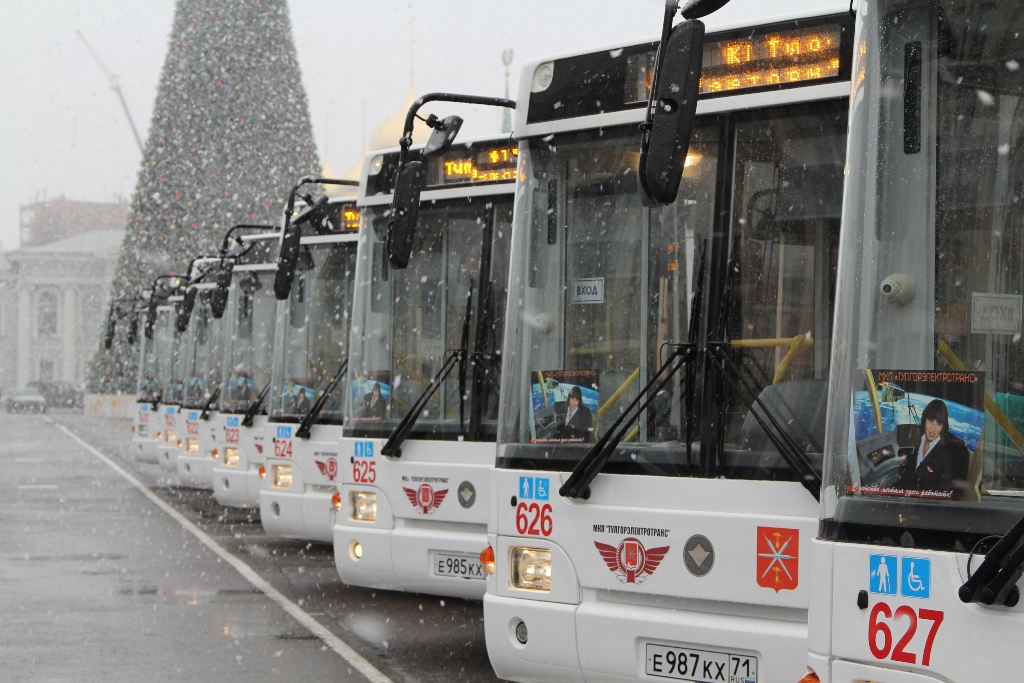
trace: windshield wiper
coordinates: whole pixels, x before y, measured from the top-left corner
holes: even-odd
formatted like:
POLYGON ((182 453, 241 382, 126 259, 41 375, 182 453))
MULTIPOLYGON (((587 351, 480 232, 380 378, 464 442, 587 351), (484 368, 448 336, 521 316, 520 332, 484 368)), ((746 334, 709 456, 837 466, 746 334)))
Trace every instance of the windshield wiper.
POLYGON ((746 406, 752 416, 790 468, 799 475, 801 483, 817 501, 820 497, 821 477, 793 439, 759 397, 758 392, 743 375, 740 368, 728 354, 727 325, 729 319, 732 300, 732 288, 738 242, 732 250, 732 256, 727 263, 726 289, 716 332, 716 338, 707 342, 707 355, 746 406))
POLYGON ((265 385, 261 390, 257 397, 249 406, 241 423, 241 426, 248 427, 252 427, 255 418, 259 413, 271 387, 271 382, 267 381, 265 385))
POLYGON ((347 369, 348 363, 347 357, 341 364, 338 370, 334 376, 322 391, 320 395, 303 418, 296 432, 296 437, 306 439, 310 438, 312 425, 315 424, 329 396, 337 386, 347 369))
MULTIPOLYGON (((697 282, 691 302, 691 311, 687 342, 672 345, 672 352, 662 365, 620 416, 583 457, 560 488, 558 493, 564 497, 589 499, 590 494, 589 485, 612 456, 616 448, 634 424, 671 379, 682 367, 690 365, 697 354, 697 337, 699 332, 704 286, 706 239, 702 244, 697 272, 697 282), (642 399, 643 404, 633 412, 642 399)), ((694 372, 687 370, 687 401, 692 401, 693 391, 691 379, 694 372)), ((688 463, 692 443, 691 432, 688 424, 687 431, 687 457, 688 463)))
POLYGON ((447 352, 448 356, 437 373, 414 403, 408 412, 391 433, 387 441, 381 450, 381 454, 390 457, 401 457, 401 445, 408 437, 421 413, 451 371, 457 364, 459 368, 459 386, 460 404, 459 408, 460 434, 464 434, 464 410, 469 331, 471 319, 473 282, 471 279, 467 299, 467 307, 461 337, 461 347, 447 352))
POLYGON ((209 420, 209 412, 212 406, 217 400, 219 398, 220 390, 219 385, 210 396, 205 405, 200 416, 200 419, 207 421, 209 420))
POLYGON ((1020 591, 1016 584, 1024 571, 1024 518, 1021 518, 1003 535, 986 555, 984 561, 959 589, 958 598, 965 603, 979 602, 988 605, 1000 605, 1012 607, 1019 603, 1020 591))

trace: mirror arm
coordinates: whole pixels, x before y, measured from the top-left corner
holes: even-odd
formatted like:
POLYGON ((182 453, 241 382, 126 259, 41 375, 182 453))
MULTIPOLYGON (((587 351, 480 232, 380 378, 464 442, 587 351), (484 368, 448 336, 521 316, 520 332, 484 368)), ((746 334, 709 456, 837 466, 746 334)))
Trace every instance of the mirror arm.
MULTIPOLYGON (((409 109, 407 113, 402 135, 399 141, 400 149, 395 175, 396 184, 408 159, 408 151, 412 144, 412 134, 416 116, 420 108, 427 103, 435 101, 503 107, 512 109, 516 109, 516 102, 510 99, 493 97, 457 94, 453 93, 434 92, 426 94, 418 98, 409 109)), ((397 194, 393 193, 391 208, 391 223, 397 210, 396 202, 397 194)))
POLYGON ((279 229, 277 225, 254 224, 236 224, 227 231, 223 238, 219 255, 222 261, 226 258, 230 242, 236 230, 250 230, 275 231, 279 229))

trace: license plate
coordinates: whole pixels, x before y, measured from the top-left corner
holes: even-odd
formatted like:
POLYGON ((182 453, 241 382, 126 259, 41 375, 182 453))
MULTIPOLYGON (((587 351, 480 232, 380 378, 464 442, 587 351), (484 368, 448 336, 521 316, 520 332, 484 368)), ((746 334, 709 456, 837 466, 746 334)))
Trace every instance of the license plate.
POLYGON ((477 556, 442 553, 433 553, 433 574, 441 576, 449 576, 481 580, 485 579, 482 567, 477 556))
POLYGON ((648 643, 646 647, 646 675, 699 683, 757 683, 757 658, 753 656, 677 647, 648 643))

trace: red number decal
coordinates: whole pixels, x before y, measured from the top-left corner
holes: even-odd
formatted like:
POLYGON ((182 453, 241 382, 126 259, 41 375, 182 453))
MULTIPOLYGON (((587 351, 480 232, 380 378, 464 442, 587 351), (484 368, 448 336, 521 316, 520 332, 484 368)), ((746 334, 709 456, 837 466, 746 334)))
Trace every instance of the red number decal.
POLYGON ((533 514, 532 520, 527 531, 528 535, 540 535, 540 532, 537 527, 540 517, 540 506, 535 503, 529 505, 528 511, 533 514))
POLYGON ((869 642, 869 647, 873 655, 878 659, 885 659, 888 655, 892 646, 892 635, 888 625, 883 622, 879 621, 879 614, 884 614, 885 618, 892 618, 892 613, 888 605, 883 602, 877 602, 870 613, 868 636, 869 642), (883 643, 881 647, 878 647, 877 640, 878 633, 881 633, 883 643))
POLYGON ((908 652, 905 649, 912 639, 916 632, 917 626, 917 615, 914 609, 906 605, 901 605, 896 609, 895 616, 897 620, 904 616, 909 617, 909 624, 907 629, 896 645, 891 657, 893 661, 911 664, 915 664, 917 659, 916 654, 908 652))
POLYGON ((199 423, 194 421, 186 421, 186 430, 188 435, 198 435, 199 431, 199 423))
POLYGON ((551 516, 552 508, 550 504, 546 504, 541 508, 540 525, 542 535, 546 536, 550 536, 553 530, 553 520, 551 516))
POLYGON ((904 616, 909 620, 908 626, 893 649, 893 636, 889 626, 883 619, 893 619, 894 615, 888 604, 879 601, 871 610, 868 631, 868 644, 873 656, 879 659, 886 659, 891 657, 892 661, 909 664, 916 664, 917 655, 906 650, 915 636, 919 619, 932 622, 921 657, 921 664, 929 667, 932 650, 937 633, 944 618, 944 612, 936 610, 926 609, 917 610, 913 607, 906 605, 897 606, 894 620, 901 621, 904 616), (879 647, 878 634, 882 635, 882 643, 879 647))
POLYGON ((238 443, 240 438, 240 430, 237 428, 225 428, 225 438, 226 442, 231 443, 238 443))
POLYGON ((353 478, 356 483, 374 483, 376 478, 375 465, 375 461, 359 460, 353 461, 353 478))
POLYGON ((550 536, 553 530, 552 506, 548 504, 541 506, 536 503, 528 504, 520 502, 517 507, 516 514, 516 530, 521 535, 550 536))
POLYGON ((278 439, 274 443, 275 456, 280 457, 292 457, 292 444, 291 440, 278 439))
POLYGON ((516 514, 516 531, 521 535, 525 535, 527 532, 528 523, 527 510, 527 504, 520 502, 517 507, 516 514))
POLYGON ((169 426, 171 427, 175 426, 175 419, 173 416, 169 415, 165 415, 165 426, 169 426))
POLYGON ((936 610, 926 609, 921 609, 919 614, 921 619, 927 621, 931 621, 932 625, 928 634, 922 658, 922 665, 929 666, 932 647, 939 628, 944 618, 944 612, 936 610))
POLYGON ((148 423, 149 419, 149 412, 143 412, 139 414, 139 419, 140 423, 148 423))

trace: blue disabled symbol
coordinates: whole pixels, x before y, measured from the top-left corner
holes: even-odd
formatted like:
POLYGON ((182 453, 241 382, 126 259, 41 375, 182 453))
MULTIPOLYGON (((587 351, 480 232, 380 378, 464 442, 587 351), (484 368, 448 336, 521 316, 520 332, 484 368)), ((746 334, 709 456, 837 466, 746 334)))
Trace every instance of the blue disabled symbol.
POLYGON ((897 594, 898 561, 896 556, 872 554, 870 560, 869 588, 871 593, 893 595, 897 594))
POLYGON ((549 500, 549 492, 550 480, 546 478, 537 478, 535 481, 535 491, 534 491, 536 499, 541 500, 549 500))
POLYGON ((925 558, 903 557, 901 561, 901 595, 913 598, 928 599, 930 595, 930 560, 925 558))

